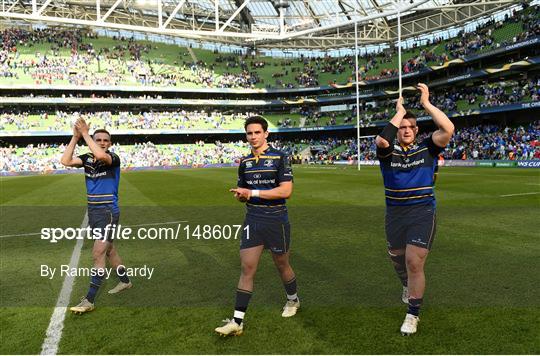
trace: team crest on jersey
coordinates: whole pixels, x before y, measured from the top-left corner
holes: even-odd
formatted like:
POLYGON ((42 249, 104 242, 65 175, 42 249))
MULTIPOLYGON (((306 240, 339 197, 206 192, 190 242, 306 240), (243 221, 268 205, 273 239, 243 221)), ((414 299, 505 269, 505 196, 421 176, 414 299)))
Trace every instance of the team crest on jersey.
POLYGON ((272 167, 273 165, 273 160, 265 160, 264 165, 266 167, 272 167))
POLYGON ((246 168, 252 168, 253 165, 251 161, 247 161, 249 162, 246 162, 246 168))
POLYGON ((87 157, 86 160, 86 162, 92 164, 94 162, 93 157, 87 157))

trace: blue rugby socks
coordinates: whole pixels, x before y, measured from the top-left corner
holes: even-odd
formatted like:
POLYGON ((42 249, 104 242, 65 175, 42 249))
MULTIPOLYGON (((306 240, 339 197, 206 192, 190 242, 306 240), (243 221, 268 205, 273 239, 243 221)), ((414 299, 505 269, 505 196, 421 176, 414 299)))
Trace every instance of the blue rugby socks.
POLYGON ((105 272, 103 269, 100 269, 92 268, 92 276, 89 289, 86 298, 90 303, 94 303, 95 298, 98 291, 101 285, 105 272))

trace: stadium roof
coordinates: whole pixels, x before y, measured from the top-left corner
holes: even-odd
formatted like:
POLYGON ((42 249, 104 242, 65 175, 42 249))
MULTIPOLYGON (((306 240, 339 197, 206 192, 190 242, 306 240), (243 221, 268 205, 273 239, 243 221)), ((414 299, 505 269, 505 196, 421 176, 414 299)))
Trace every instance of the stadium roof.
POLYGON ((516 0, 410 0, 404 1, 382 0, 1 0, 0 17, 8 21, 20 20, 43 23, 58 23, 169 35, 206 41, 242 46, 319 49, 341 48, 354 46, 355 37, 354 26, 358 22, 358 39, 361 44, 387 43, 397 38, 397 12, 401 14, 402 38, 410 38, 453 26, 465 24, 476 19, 517 4, 516 0))

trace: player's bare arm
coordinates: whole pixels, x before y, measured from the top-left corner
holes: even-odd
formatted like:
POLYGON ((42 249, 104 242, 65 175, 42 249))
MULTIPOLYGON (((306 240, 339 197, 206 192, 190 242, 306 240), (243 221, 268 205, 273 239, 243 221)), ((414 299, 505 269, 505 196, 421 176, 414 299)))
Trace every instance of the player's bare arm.
POLYGON ((446 147, 450 141, 451 138, 454 132, 454 126, 445 113, 430 103, 429 98, 429 89, 427 85, 422 83, 417 84, 417 88, 421 93, 420 103, 426 111, 432 118, 438 128, 432 135, 432 139, 435 144, 440 147, 446 147))
MULTIPOLYGON (((396 113, 382 133, 383 136, 385 136, 384 133, 390 131, 397 131, 403 119, 406 114, 406 110, 403 105, 403 98, 399 97, 396 103, 396 113)), ((382 135, 377 135, 375 140, 377 147, 382 148, 386 148, 390 146, 391 142, 388 141, 388 137, 390 137, 390 135, 386 138, 380 136, 382 135)), ((394 135, 395 138, 395 132, 394 135)))
POLYGON ((74 152, 77 144, 81 137, 81 133, 80 133, 74 124, 73 131, 73 135, 61 158, 61 162, 64 166, 69 167, 81 167, 83 164, 82 160, 78 157, 73 157, 74 152))
POLYGON ((248 200, 252 197, 257 197, 268 200, 287 199, 292 195, 293 187, 293 182, 281 182, 279 186, 275 188, 267 190, 252 190, 240 187, 236 188, 230 189, 230 192, 234 192, 236 197, 240 202, 244 202, 248 200))
POLYGON ((84 119, 78 119, 75 125, 78 130, 88 146, 90 150, 94 156, 94 158, 108 165, 112 165, 112 157, 106 153, 106 148, 108 143, 110 143, 110 139, 103 136, 97 137, 96 141, 90 136, 89 131, 89 127, 84 119))

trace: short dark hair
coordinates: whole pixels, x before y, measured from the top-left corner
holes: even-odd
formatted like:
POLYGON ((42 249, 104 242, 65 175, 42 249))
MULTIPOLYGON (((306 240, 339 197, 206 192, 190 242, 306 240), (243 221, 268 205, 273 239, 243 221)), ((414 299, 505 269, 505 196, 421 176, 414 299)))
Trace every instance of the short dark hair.
POLYGON ((105 134, 109 135, 110 140, 112 136, 111 135, 106 129, 98 129, 96 130, 95 130, 92 137, 93 137, 98 133, 107 133, 105 134))
POLYGON ((247 130, 248 125, 253 124, 260 124, 262 127, 264 132, 268 131, 268 124, 267 120, 263 117, 258 115, 253 115, 255 116, 251 116, 246 119, 244 125, 245 130, 247 130))
POLYGON ((412 119, 416 120, 417 119, 416 115, 412 112, 407 110, 405 116, 402 118, 407 119, 412 119))

